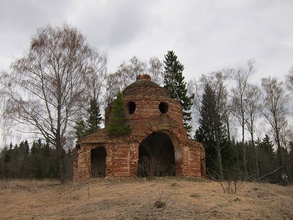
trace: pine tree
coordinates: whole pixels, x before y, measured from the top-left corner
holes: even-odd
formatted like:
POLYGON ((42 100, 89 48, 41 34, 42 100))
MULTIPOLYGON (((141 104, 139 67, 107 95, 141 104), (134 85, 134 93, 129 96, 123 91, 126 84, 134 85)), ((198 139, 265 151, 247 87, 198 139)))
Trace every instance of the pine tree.
POLYGON ((52 149, 49 145, 42 142, 41 139, 37 139, 39 140, 33 142, 32 145, 29 157, 29 169, 30 177, 41 179, 48 178, 54 178, 58 177, 58 172, 60 172, 58 164, 56 158, 57 160, 57 151, 56 149, 52 149))
POLYGON ((87 133, 87 127, 85 122, 84 119, 80 118, 75 122, 74 131, 75 135, 77 139, 78 139, 86 135, 87 133))
POLYGON ((199 120, 200 127, 196 134, 198 140, 204 142, 214 142, 218 134, 216 133, 219 132, 222 125, 220 119, 220 115, 218 111, 217 113, 216 98, 214 92, 211 88, 209 84, 206 84, 205 90, 204 91, 200 113, 201 116, 199 120))
POLYGON ((184 127, 187 129, 188 133, 191 129, 191 125, 189 123, 191 119, 191 114, 190 110, 192 105, 192 100, 193 96, 189 97, 187 94, 187 89, 186 82, 183 80, 185 79, 183 75, 184 66, 178 61, 177 57, 173 51, 168 51, 167 55, 165 55, 164 66, 164 87, 172 98, 180 101, 180 103, 183 109, 183 117, 184 127))
MULTIPOLYGON (((273 142, 268 135, 264 135, 266 136, 262 139, 263 140, 258 142, 257 147, 258 145, 258 154, 261 155, 258 159, 259 166, 260 172, 260 176, 262 176, 266 175, 279 168, 279 166, 276 152, 275 151, 273 142)), ((276 173, 267 177, 267 181, 278 182, 279 180, 279 172, 276 173)))
POLYGON ((96 98, 92 98, 91 100, 90 98, 90 105, 88 109, 87 110, 88 115, 84 121, 84 119, 80 117, 75 123, 74 129, 75 135, 78 139, 86 135, 90 134, 99 129, 100 129, 100 124, 102 120, 102 118, 100 112, 100 111, 96 98))
POLYGON ((29 145, 27 140, 24 141, 23 141, 19 144, 18 153, 18 160, 16 161, 15 162, 19 164, 19 171, 18 169, 19 174, 18 177, 22 177, 23 178, 28 177, 27 174, 28 161, 29 153, 29 145))
POLYGON ((87 126, 86 133, 88 134, 92 133, 97 130, 100 129, 100 124, 102 120, 102 118, 100 112, 100 111, 96 98, 92 98, 90 101, 90 108, 88 110, 89 116, 87 120, 87 126))
POLYGON ((274 145, 272 141, 271 141, 269 136, 267 135, 265 135, 265 136, 262 141, 263 142, 260 142, 258 147, 261 149, 263 149, 264 152, 271 156, 274 156, 274 145))
POLYGON ((113 104, 110 116, 110 122, 108 126, 106 128, 107 134, 110 136, 121 136, 129 134, 131 132, 131 128, 126 122, 126 110, 124 105, 122 93, 118 93, 117 97, 113 102, 113 104))
POLYGON ((227 141, 227 136, 225 133, 224 127, 221 120, 220 114, 218 110, 215 93, 209 85, 210 84, 206 84, 203 96, 201 109, 200 112, 199 127, 196 132, 196 137, 195 137, 198 141, 203 142, 206 152, 207 169, 212 171, 216 173, 220 179, 224 179, 223 164, 227 167, 229 166, 229 160, 231 157, 231 153, 229 149, 229 145, 227 141), (224 150, 225 152, 225 161, 223 161, 224 150))
MULTIPOLYGON (((38 139, 38 141, 34 141, 31 148, 31 151, 29 160, 30 164, 29 164, 31 172, 31 177, 41 179, 45 178, 44 177, 44 173, 42 167, 42 162, 44 162, 42 156, 41 152, 42 148, 42 144, 41 139, 38 139)), ((48 159, 47 157, 46 159, 48 159)))

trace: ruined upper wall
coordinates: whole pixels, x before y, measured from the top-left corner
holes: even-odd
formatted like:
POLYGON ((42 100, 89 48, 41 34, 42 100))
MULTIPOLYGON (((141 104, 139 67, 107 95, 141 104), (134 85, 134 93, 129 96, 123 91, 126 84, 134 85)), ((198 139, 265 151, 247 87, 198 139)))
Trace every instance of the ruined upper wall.
POLYGON ((150 76, 146 74, 142 75, 140 75, 137 77, 137 81, 131 84, 124 89, 122 93, 124 97, 131 96, 141 96, 139 97, 151 96, 155 94, 160 96, 163 97, 169 97, 169 96, 163 87, 159 86, 159 85, 152 81, 150 76))
POLYGON ((131 120, 140 121, 143 123, 147 120, 159 123, 161 118, 168 119, 171 121, 173 126, 179 127, 183 127, 183 121, 182 108, 179 101, 172 99, 165 89, 152 81, 149 75, 144 74, 138 77, 137 81, 130 85, 122 92, 128 114, 128 118, 131 124, 131 120))

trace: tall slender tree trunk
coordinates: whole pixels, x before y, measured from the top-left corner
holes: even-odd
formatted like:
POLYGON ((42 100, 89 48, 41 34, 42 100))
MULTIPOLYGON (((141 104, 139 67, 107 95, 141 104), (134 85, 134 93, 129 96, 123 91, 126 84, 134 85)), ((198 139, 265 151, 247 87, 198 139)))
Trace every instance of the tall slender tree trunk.
MULTIPOLYGON (((65 177, 65 173, 63 161, 64 157, 63 153, 63 149, 61 133, 61 100, 60 98, 58 103, 59 103, 57 107, 57 120, 56 137, 56 142, 57 156, 59 167, 59 178, 61 183, 65 183, 66 179, 65 177)), ((59 95, 61 93, 60 91, 59 95)))
POLYGON ((243 115, 242 120, 242 126, 241 124, 242 130, 242 140, 243 156, 243 162, 245 175, 245 179, 248 179, 248 171, 247 166, 246 151, 246 146, 244 142, 245 140, 245 126, 244 113, 241 115, 243 115))
POLYGON ((219 173, 220 180, 224 180, 223 168, 222 163, 222 158, 220 149, 220 145, 218 141, 217 143, 216 149, 217 151, 217 159, 218 163, 219 173))
POLYGON ((252 131, 251 133, 251 141, 253 149, 254 157, 256 172, 256 178, 258 179, 260 177, 259 174, 258 157, 258 152, 255 145, 254 136, 252 131))
POLYGON ((277 121, 277 117, 275 114, 274 118, 275 122, 275 130, 276 140, 275 138, 277 145, 277 157, 279 165, 279 167, 283 167, 280 173, 279 174, 279 180, 282 181, 282 175, 283 173, 287 175, 286 169, 286 165, 285 167, 284 164, 282 154, 282 150, 281 139, 280 135, 279 122, 277 121))
POLYGON ((66 182, 65 173, 63 161, 64 158, 63 153, 63 149, 61 143, 61 141, 56 141, 56 147, 58 156, 57 154, 57 156, 59 168, 59 178, 61 183, 65 183, 66 182))
POLYGON ((218 133, 219 131, 215 129, 216 133, 215 132, 216 143, 215 150, 216 148, 217 158, 219 172, 219 176, 220 180, 224 180, 223 166, 222 163, 221 146, 221 135, 218 133))
POLYGON ((277 156, 280 168, 283 164, 282 155, 282 149, 281 144, 279 131, 276 131, 276 135, 277 149, 277 156))

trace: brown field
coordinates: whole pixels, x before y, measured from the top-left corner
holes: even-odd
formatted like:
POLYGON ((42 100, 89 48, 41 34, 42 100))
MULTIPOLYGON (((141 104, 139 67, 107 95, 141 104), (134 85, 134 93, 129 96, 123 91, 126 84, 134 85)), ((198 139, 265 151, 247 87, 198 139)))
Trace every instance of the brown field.
POLYGON ((0 219, 138 219, 242 219, 293 219, 293 188, 270 184, 260 183, 253 183, 243 182, 236 195, 232 194, 224 194, 221 185, 216 182, 199 179, 191 179, 173 178, 169 177, 167 178, 158 178, 150 180, 146 179, 95 179, 87 182, 60 184, 54 180, 37 181, 33 180, 14 180, 8 181, 4 180, 0 180, 0 219))

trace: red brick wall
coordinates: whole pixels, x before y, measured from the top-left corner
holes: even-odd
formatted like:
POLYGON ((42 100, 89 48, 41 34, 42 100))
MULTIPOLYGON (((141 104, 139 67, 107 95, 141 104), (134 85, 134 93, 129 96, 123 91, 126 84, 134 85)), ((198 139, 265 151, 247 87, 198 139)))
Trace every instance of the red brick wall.
MULTIPOLYGON (((103 130, 98 131, 82 139, 78 143, 81 149, 76 148, 74 152, 74 180, 91 178, 91 163, 90 158, 91 149, 97 147, 97 144, 102 144, 105 148, 107 153, 106 162, 106 176, 135 177, 137 174, 139 146, 144 139, 154 132, 163 132, 169 136, 173 144, 175 153, 176 171, 176 175, 181 176, 192 176, 199 177, 205 175, 205 156, 204 149, 200 143, 188 139, 186 130, 183 126, 182 108, 179 102, 170 98, 167 94, 164 89, 148 80, 140 80, 123 90, 123 95, 128 122, 132 128, 132 132, 128 137, 112 138, 110 139, 103 130), (168 104, 168 110, 165 114, 160 112, 159 105, 162 101, 168 104), (134 102, 136 107, 133 114, 128 114, 128 102, 134 102)), ((106 113, 106 118, 108 118, 109 113, 107 108, 106 113)))

